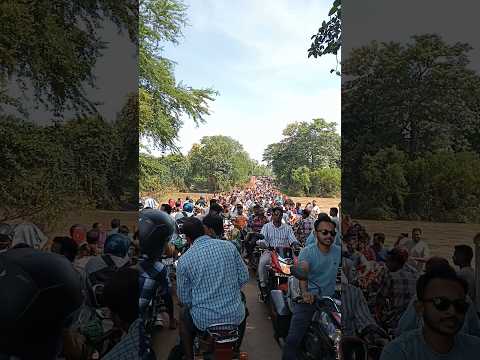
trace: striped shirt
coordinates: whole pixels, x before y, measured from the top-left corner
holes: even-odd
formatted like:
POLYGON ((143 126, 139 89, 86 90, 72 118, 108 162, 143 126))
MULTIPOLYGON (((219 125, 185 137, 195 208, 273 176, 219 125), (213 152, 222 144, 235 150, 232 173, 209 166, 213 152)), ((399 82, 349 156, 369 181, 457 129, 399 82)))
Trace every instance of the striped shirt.
POLYGON ((342 283, 342 326, 343 330, 342 334, 345 336, 356 336, 365 328, 369 325, 373 325, 376 324, 372 314, 371 314, 366 300, 361 290, 354 286, 347 283, 342 283))
POLYGON ((158 206, 158 204, 156 200, 152 198, 146 198, 144 202, 144 206, 147 207, 154 209, 156 209, 158 206))
POLYGON ((297 239, 296 239, 291 226, 283 223, 280 227, 276 227, 273 222, 269 222, 262 227, 261 234, 264 236, 265 240, 269 246, 275 247, 290 246, 294 243, 298 243, 297 239))
POLYGON ((229 242, 211 238, 207 236, 203 236, 196 239, 191 247, 180 257, 177 267, 177 294, 180 302, 190 308, 190 312, 195 326, 202 331, 212 324, 225 323, 239 324, 245 319, 245 309, 241 297, 241 288, 249 281, 249 274, 247 268, 235 246, 229 242))

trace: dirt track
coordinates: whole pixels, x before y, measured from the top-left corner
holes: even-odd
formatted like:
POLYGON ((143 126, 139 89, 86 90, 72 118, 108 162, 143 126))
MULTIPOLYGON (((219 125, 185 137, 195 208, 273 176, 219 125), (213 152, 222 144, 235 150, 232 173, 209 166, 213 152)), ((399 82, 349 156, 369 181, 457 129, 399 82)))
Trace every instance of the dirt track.
POLYGON ((473 246, 473 239, 476 234, 480 232, 480 224, 437 223, 433 222, 405 221, 384 221, 358 220, 358 222, 366 226, 367 230, 370 234, 377 232, 382 232, 386 234, 386 245, 392 245, 400 233, 411 233, 412 228, 417 227, 421 228, 423 237, 430 246, 433 255, 445 257, 450 260, 453 253, 454 245, 465 244, 473 246))

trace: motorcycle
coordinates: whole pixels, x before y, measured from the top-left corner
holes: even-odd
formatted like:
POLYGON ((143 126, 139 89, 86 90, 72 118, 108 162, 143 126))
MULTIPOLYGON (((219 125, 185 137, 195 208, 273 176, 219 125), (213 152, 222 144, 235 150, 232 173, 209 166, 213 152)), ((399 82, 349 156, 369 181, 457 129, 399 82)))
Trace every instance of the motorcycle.
POLYGON ((263 240, 264 236, 261 234, 253 232, 248 232, 246 236, 242 246, 245 250, 249 269, 254 270, 252 271, 257 271, 260 257, 261 253, 261 248, 255 244, 259 240, 263 240))
POLYGON ((340 360, 379 360, 383 349, 387 343, 392 339, 383 329, 378 326, 373 325, 369 325, 360 332, 359 336, 342 337, 339 344, 339 356, 340 360))
MULTIPOLYGON (((302 341, 297 357, 302 360, 328 360, 338 359, 339 347, 341 336, 341 312, 340 308, 341 304, 340 300, 327 296, 323 296, 315 295, 315 301, 313 305, 315 307, 315 311, 307 331, 302 341)), ((289 329, 292 315, 292 304, 289 304, 287 297, 281 290, 271 290, 272 306, 272 322, 274 330, 274 337, 280 346, 284 346, 289 329)), ((301 280, 307 280, 307 277, 299 273, 296 266, 292 266, 291 271, 292 275, 301 280)), ((297 295, 292 301, 293 305, 303 302, 302 296, 297 295)))
POLYGON ((299 249, 294 251, 291 247, 272 247, 266 246, 266 243, 261 240, 257 242, 263 250, 270 250, 271 254, 271 264, 267 266, 268 279, 265 291, 264 293, 260 285, 260 281, 257 274, 257 279, 261 300, 268 304, 270 300, 270 294, 272 290, 281 290, 285 295, 288 290, 288 279, 291 275, 290 269, 292 265, 297 265, 299 249))

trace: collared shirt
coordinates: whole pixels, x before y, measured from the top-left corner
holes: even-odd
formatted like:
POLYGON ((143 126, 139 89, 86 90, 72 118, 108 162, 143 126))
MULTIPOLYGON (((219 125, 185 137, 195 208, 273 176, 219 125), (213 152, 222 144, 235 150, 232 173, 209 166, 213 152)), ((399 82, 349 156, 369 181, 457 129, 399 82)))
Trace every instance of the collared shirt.
POLYGON ((416 284, 419 274, 412 268, 405 264, 401 269, 395 272, 386 271, 380 285, 376 300, 376 304, 380 306, 382 310, 381 316, 384 321, 389 323, 391 328, 396 328, 398 321, 408 306, 412 298, 414 298, 416 294, 416 284))
POLYGON ((261 233, 264 237, 267 244, 273 247, 290 246, 294 243, 298 243, 297 239, 296 239, 291 226, 286 224, 281 224, 281 227, 276 227, 273 222, 269 222, 262 227, 261 233))
POLYGON ((118 344, 113 347, 101 360, 123 360, 140 359, 140 327, 143 326, 141 319, 136 319, 131 325, 127 333, 118 344))
POLYGON ((209 326, 216 323, 232 323, 237 325, 241 323, 245 316, 245 309, 241 297, 241 289, 249 280, 248 270, 235 246, 229 242, 211 238, 207 236, 201 236, 195 240, 193 244, 180 258, 177 265, 177 294, 180 302, 190 308, 190 312, 194 323, 198 329, 203 331, 209 326))
POLYGON ((356 336, 365 328, 369 325, 373 325, 376 324, 375 320, 370 312, 367 302, 360 288, 359 288, 347 283, 342 283, 342 302, 343 336, 356 336))
POLYGON ((306 239, 310 234, 312 231, 314 224, 314 220, 310 218, 303 219, 303 218, 297 222, 294 226, 294 229, 295 235, 297 239, 300 243, 304 243, 306 239))

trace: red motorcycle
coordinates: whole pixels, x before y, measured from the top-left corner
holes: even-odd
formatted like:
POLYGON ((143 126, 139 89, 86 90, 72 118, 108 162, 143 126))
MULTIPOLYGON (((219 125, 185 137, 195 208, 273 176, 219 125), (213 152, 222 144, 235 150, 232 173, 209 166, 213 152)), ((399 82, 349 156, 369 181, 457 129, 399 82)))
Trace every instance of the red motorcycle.
MULTIPOLYGON (((270 300, 270 294, 272 290, 281 290, 285 295, 288 290, 288 279, 291 275, 290 269, 292 265, 297 265, 299 250, 295 250, 290 247, 269 247, 271 254, 271 264, 267 266, 268 278, 265 293, 260 292, 261 300, 268 304, 270 300)), ((258 281, 259 290, 261 289, 259 279, 258 281)))

